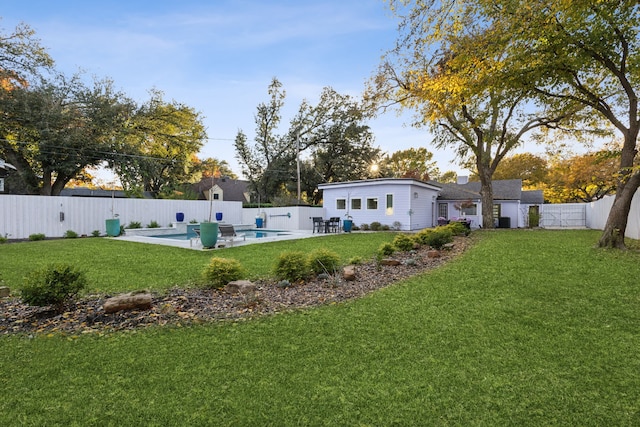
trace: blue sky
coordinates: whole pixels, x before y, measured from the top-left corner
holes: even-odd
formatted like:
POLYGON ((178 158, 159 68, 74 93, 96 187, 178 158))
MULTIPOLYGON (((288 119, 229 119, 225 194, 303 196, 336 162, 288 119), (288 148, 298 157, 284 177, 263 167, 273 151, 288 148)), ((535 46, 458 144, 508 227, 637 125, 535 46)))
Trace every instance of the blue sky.
MULTIPOLYGON (((126 1, 27 0, 10 2, 2 6, 0 26, 6 34, 22 21, 33 28, 56 63, 56 68, 68 74, 83 70, 87 75, 113 79, 116 87, 138 102, 147 101, 151 87, 164 91, 166 101, 173 99, 192 107, 202 113, 209 138, 199 155, 228 161, 235 173, 241 174, 232 141, 241 129, 252 141, 255 127, 254 116, 258 104, 268 100, 267 87, 274 76, 281 81, 287 94, 283 111, 283 126, 287 124, 302 100, 306 99, 315 104, 323 87, 330 86, 341 93, 358 96, 375 70, 383 53, 394 46, 397 23, 382 0, 322 0, 309 2, 281 0, 236 0, 126 1)), ((408 126, 410 114, 399 117, 393 113, 389 113, 369 123, 376 137, 375 144, 388 153, 422 145, 432 151, 441 171, 462 169, 450 162, 454 157, 446 151, 438 151, 430 145, 431 137, 427 130, 417 130, 408 126)))

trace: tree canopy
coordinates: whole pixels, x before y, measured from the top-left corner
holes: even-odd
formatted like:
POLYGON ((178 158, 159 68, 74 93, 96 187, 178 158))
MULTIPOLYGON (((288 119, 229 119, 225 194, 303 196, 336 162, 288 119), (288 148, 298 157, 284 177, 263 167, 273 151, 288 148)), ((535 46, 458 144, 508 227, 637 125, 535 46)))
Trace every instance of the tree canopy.
POLYGON ((319 203, 322 195, 316 192, 318 183, 359 179, 368 176, 370 165, 378 159, 380 150, 373 147, 373 136, 369 128, 364 123, 365 116, 363 107, 349 96, 340 94, 331 88, 324 88, 316 106, 304 100, 284 133, 278 133, 286 93, 278 79, 274 78, 269 87, 270 101, 259 105, 255 117, 256 124, 255 143, 251 144, 242 130, 238 132, 235 143, 237 157, 254 190, 262 201, 272 201, 277 198, 290 200, 297 199, 297 188, 299 184, 301 198, 310 203, 319 203))
POLYGON ((130 116, 131 104, 122 94, 115 91, 108 80, 97 81, 91 86, 85 85, 77 75, 70 79, 60 75, 50 80, 42 79, 39 83, 24 87, 19 86, 8 89, 0 89, 0 106, 4 119, 0 124, 0 154, 17 168, 16 185, 28 194, 58 195, 69 181, 79 176, 86 167, 99 165, 104 160, 112 159, 117 146, 117 136, 130 116))
POLYGON ((156 197, 169 197, 196 169, 195 155, 202 146, 207 136, 199 114, 191 108, 175 101, 167 102, 163 100, 163 94, 158 91, 152 91, 150 100, 137 108, 123 130, 119 150, 121 154, 117 159, 110 162, 110 166, 116 171, 126 191, 137 193, 144 191, 150 192, 156 197))
MULTIPOLYGON (((139 106, 114 88, 113 82, 108 79, 95 79, 89 84, 81 73, 68 77, 53 70, 53 61, 35 36, 35 32, 25 24, 20 24, 12 33, 0 35, 0 109, 3 119, 0 123, 0 157, 9 161, 18 171, 9 175, 8 181, 12 192, 58 196, 67 183, 83 181, 89 177, 87 169, 107 163, 119 176, 125 188, 134 194, 148 190, 156 196, 169 196, 181 182, 200 176, 202 164, 197 160, 196 154, 206 138, 200 115, 191 108, 173 101, 165 102, 160 91, 152 91, 151 99, 145 104, 139 106)), ((222 169, 229 166, 221 163, 222 169)))
POLYGON ((398 106, 417 111, 414 126, 430 126, 435 138, 434 143, 437 148, 453 148, 463 164, 472 164, 481 183, 483 225, 493 227, 493 206, 492 177, 501 160, 523 142, 523 136, 541 127, 553 127, 566 117, 566 112, 550 116, 545 113, 527 108, 535 95, 529 87, 508 85, 508 80, 504 74, 505 46, 510 43, 510 37, 479 16, 473 7, 455 2, 427 1, 407 6, 407 13, 402 15, 398 8, 409 2, 390 1, 392 8, 401 16, 400 33, 396 48, 387 55, 370 86, 369 97, 374 103, 383 107, 398 106))

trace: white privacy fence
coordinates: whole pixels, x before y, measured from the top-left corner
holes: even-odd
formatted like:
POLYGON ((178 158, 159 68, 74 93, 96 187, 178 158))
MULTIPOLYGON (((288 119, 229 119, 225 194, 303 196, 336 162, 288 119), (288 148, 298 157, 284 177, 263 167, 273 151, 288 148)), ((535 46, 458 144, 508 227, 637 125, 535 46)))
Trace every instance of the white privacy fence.
POLYGON ((266 208, 260 209, 242 209, 242 202, 194 200, 182 200, 87 197, 0 195, 0 236, 12 239, 26 239, 32 234, 41 233, 48 237, 62 237, 69 229, 81 235, 90 235, 96 230, 106 235, 106 219, 118 218, 121 225, 126 226, 131 222, 138 222, 144 227, 155 221, 162 227, 167 227, 176 221, 176 213, 183 213, 185 222, 214 220, 221 215, 223 223, 255 225, 255 218, 260 214, 264 219, 264 228, 291 230, 312 230, 313 226, 311 216, 323 216, 324 208, 300 207, 266 208))
POLYGON ((543 210, 540 220, 540 226, 544 228, 584 228, 587 226, 586 221, 587 215, 586 217, 587 204, 548 204, 543 206, 543 210))
POLYGON ((164 228, 176 221, 176 213, 184 213, 184 222, 209 220, 210 214, 214 221, 216 212, 222 212, 226 222, 239 223, 242 218, 242 203, 238 202, 183 200, 161 200, 149 199, 64 197, 12 195, 0 195, 0 236, 6 236, 12 239, 23 239, 32 234, 41 233, 48 237, 62 237, 69 229, 81 235, 89 235, 97 229, 101 234, 106 234, 106 219, 119 218, 121 225, 125 226, 131 222, 138 222, 144 227, 154 221, 164 228))
MULTIPOLYGON (((544 228, 586 228, 603 230, 605 226, 615 196, 608 196, 596 202, 580 204, 547 204, 542 206, 542 212, 540 226, 544 228)), ((630 211, 625 235, 630 238, 636 239, 640 239, 640 193, 636 193, 633 199, 630 211)))
MULTIPOLYGON (((615 196, 607 196, 601 200, 587 204, 587 227, 594 229, 604 229, 608 216, 610 210, 615 196)), ((634 239, 640 239, 640 193, 636 192, 632 202, 629 214, 625 236, 634 239)))

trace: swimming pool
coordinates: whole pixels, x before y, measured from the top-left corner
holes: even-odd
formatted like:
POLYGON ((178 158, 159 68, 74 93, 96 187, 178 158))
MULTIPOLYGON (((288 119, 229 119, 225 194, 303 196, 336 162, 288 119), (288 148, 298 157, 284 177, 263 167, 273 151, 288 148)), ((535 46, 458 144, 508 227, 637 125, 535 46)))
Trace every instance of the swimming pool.
MULTIPOLYGON (((291 235, 291 233, 283 230, 254 229, 253 229, 239 229, 235 231, 239 238, 244 235, 246 239, 256 239, 291 235)), ((189 230, 187 233, 154 235, 148 237, 167 239, 180 240, 189 240, 198 236, 194 231, 189 230)))

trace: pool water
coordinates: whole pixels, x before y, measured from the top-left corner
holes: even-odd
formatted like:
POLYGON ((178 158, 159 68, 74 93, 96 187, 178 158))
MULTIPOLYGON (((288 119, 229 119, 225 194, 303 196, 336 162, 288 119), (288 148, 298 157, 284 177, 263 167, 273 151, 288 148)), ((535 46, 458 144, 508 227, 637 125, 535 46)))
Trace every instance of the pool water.
MULTIPOLYGON (((238 229, 236 232, 240 238, 243 234, 247 239, 263 238, 270 237, 282 236, 291 235, 288 232, 280 230, 252 229, 248 229, 244 230, 238 229)), ((197 237, 196 232, 188 232, 190 233, 174 234, 170 234, 150 236, 149 237, 170 239, 179 240, 188 240, 197 237)))

